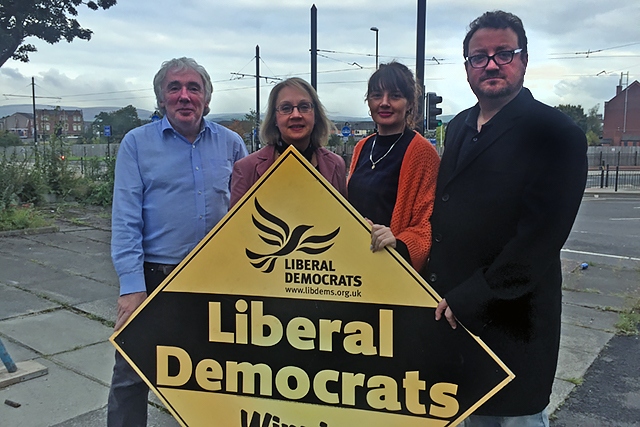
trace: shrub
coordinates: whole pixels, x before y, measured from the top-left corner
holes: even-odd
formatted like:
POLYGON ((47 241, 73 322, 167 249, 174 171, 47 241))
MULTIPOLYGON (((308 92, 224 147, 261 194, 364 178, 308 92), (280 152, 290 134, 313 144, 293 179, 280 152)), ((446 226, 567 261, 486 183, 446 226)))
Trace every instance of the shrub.
POLYGON ((47 220, 36 210, 30 207, 11 207, 0 211, 0 231, 23 229, 42 227, 48 224, 47 220))

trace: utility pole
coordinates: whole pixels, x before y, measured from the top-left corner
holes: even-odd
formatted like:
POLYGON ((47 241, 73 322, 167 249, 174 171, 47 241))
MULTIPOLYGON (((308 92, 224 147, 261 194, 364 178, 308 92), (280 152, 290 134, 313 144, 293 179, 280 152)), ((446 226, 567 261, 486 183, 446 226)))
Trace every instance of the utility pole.
POLYGON ((376 62, 375 65, 377 71, 379 67, 379 56, 378 43, 379 29, 375 26, 370 28, 371 31, 375 32, 375 58, 376 62))
MULTIPOLYGON (((31 81, 32 91, 32 95, 29 97, 32 99, 33 119, 34 141, 34 145, 37 145, 37 127, 36 110, 35 81, 34 77, 32 77, 31 81)), ((22 95, 12 94, 3 93, 2 95, 8 97, 15 97, 30 98, 26 95, 22 95)), ((54 97, 40 96, 37 98, 44 98, 55 99, 60 100, 60 97, 54 97)))
POLYGON ((424 116, 425 92, 424 75, 425 53, 426 25, 426 0, 418 0, 417 10, 417 41, 416 64, 416 82, 421 91, 417 110, 418 122, 415 130, 422 136, 424 133, 424 116))
MULTIPOLYGON (((260 75, 260 56, 259 45, 256 45, 256 54, 255 58, 256 62, 256 70, 255 75, 249 75, 241 73, 230 73, 234 75, 241 77, 255 77, 256 81, 256 109, 255 130, 254 130, 256 137, 259 133, 260 121, 260 78, 264 78, 267 82, 269 79, 274 80, 281 80, 280 78, 260 75)), ((252 152, 256 150, 256 139, 258 138, 252 138, 252 152)))
POLYGON ((37 146, 37 120, 36 111, 35 90, 35 81, 33 76, 32 79, 32 98, 33 118, 34 140, 34 145, 37 146))
POLYGON ((260 121, 260 58, 259 45, 256 45, 256 74, 255 72, 256 80, 256 110, 255 129, 252 141, 252 151, 255 152, 257 148, 256 145, 256 140, 258 140, 260 121))
POLYGON ((311 84, 313 88, 317 91, 317 9, 314 3, 311 8, 311 84))

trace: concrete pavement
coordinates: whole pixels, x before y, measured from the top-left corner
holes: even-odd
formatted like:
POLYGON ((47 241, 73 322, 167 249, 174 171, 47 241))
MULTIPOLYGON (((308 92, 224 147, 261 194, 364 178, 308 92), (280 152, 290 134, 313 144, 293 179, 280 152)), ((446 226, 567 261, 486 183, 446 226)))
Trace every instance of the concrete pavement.
MULTIPOLYGON (((100 224, 83 219, 70 222, 62 222, 56 232, 25 235, 0 234, 0 337, 15 362, 34 360, 48 368, 48 374, 0 389, 0 427, 94 427, 106 425, 106 404, 113 362, 114 349, 107 339, 111 336, 118 292, 117 278, 111 263, 109 253, 110 232, 107 220, 100 224), (15 408, 3 403, 7 399, 22 405, 15 408)), ((595 261, 571 253, 563 255, 564 285, 563 317, 560 359, 550 408, 552 412, 564 401, 614 334, 619 311, 626 310, 639 298, 640 269, 637 262, 601 265, 595 261), (579 267, 582 262, 592 263, 585 271, 579 267)), ((151 393, 149 426, 170 427, 179 425, 151 393)), ((592 192, 584 197, 595 197, 592 192)))

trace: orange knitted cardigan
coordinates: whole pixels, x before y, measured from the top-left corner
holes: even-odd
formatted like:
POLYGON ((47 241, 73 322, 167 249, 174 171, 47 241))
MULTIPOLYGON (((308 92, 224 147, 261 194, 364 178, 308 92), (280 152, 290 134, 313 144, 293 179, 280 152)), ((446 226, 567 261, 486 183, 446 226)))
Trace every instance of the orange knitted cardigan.
MULTIPOLYGON (((438 154, 432 144, 416 132, 406 151, 400 169, 397 197, 391 219, 390 228, 395 237, 406 245, 409 252, 412 266, 416 271, 420 271, 427 259, 431 246, 432 237, 430 219, 433 209, 435 195, 437 175, 440 161, 438 154)), ((353 174, 363 146, 371 136, 358 142, 354 149, 349 176, 353 174)))

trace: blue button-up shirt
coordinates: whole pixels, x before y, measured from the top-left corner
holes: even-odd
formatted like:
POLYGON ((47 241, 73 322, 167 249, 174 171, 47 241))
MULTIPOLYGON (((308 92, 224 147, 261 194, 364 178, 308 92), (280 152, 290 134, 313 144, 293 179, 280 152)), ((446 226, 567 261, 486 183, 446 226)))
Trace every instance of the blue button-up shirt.
POLYGON ((247 155, 246 147, 239 135, 217 124, 205 120, 197 139, 192 144, 172 128, 166 117, 161 121, 153 122, 130 131, 123 139, 119 149, 116 161, 112 217, 112 229, 111 252, 114 265, 119 278, 121 295, 146 291, 143 267, 143 262, 166 264, 178 264, 205 236, 228 211, 230 194, 230 178, 234 162, 247 155))

